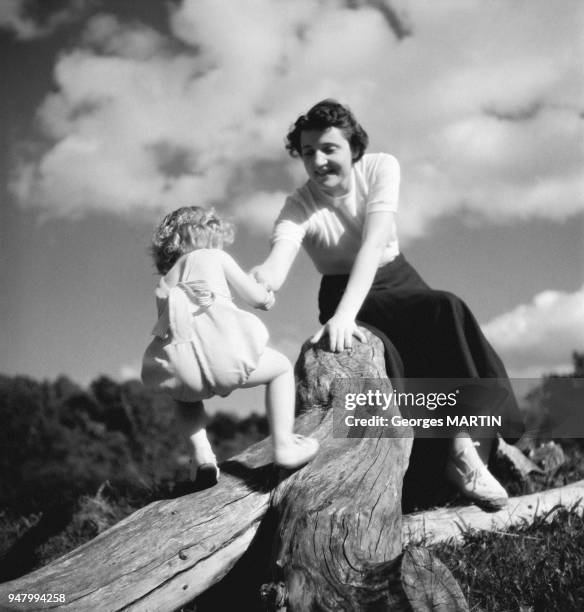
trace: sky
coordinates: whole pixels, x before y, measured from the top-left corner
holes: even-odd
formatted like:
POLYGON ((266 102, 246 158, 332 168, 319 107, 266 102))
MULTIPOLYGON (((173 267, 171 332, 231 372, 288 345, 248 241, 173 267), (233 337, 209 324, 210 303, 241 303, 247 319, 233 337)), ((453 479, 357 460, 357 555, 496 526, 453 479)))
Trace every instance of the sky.
MULTIPOLYGON (((584 350, 584 7, 580 0, 441 0, 187 0, 168 2, 149 0, 1 0, 0 5, 0 55, 2 82, 0 101, 0 229, 1 279, 0 373, 51 379, 62 374, 84 385, 102 374, 120 380, 136 377, 155 317, 153 289, 157 281, 147 250, 153 227, 168 211, 185 204, 211 205, 237 225, 237 236, 229 252, 248 270, 268 254, 270 229, 286 197, 306 179, 301 163, 286 155, 283 137, 294 120, 319 100, 329 96, 349 105, 370 135, 370 152, 388 151, 400 160, 402 177, 398 226, 402 251, 432 287, 454 291, 468 303, 513 378, 529 378, 570 369, 572 350, 584 350)), ((316 301, 319 279, 310 261, 301 253, 272 311, 260 315, 270 330, 272 344, 294 361, 302 343, 318 329, 316 301)), ((262 410, 262 392, 253 390, 210 402, 210 409, 262 410)))

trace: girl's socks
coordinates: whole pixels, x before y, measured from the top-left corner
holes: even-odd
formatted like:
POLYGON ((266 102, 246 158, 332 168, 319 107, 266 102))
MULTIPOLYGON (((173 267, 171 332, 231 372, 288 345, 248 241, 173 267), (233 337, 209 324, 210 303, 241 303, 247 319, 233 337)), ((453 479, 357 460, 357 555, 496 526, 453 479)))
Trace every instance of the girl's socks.
POLYGON ((217 463, 216 457, 208 440, 205 429, 202 429, 190 437, 193 447, 193 456, 191 462, 191 478, 200 485, 211 486, 218 482, 220 472, 217 463))

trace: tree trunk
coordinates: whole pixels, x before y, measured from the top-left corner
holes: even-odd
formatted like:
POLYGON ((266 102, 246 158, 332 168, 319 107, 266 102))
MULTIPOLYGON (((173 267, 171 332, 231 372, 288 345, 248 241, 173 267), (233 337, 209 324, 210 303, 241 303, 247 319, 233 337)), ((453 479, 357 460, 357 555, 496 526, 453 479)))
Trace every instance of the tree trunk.
POLYGON ((382 343, 368 332, 368 344, 355 343, 353 351, 336 354, 305 344, 296 368, 299 406, 302 413, 298 420, 300 433, 314 432, 321 442, 321 451, 314 461, 292 477, 283 482, 274 492, 271 503, 279 524, 272 552, 272 583, 264 586, 264 594, 278 600, 272 602, 273 609, 285 605, 289 612, 313 610, 411 610, 414 599, 420 611, 420 592, 433 606, 442 597, 451 610, 466 609, 460 589, 446 568, 438 560, 431 560, 440 575, 448 576, 457 597, 447 596, 445 600, 444 578, 429 582, 420 570, 429 560, 427 552, 402 556, 402 524, 401 501, 402 484, 412 444, 412 432, 394 428, 389 424, 392 415, 400 415, 395 405, 383 410, 374 394, 377 390, 387 394, 392 388, 386 376, 382 343), (347 410, 346 405, 347 393, 361 393, 369 400, 360 410, 347 410), (353 414, 358 418, 368 419, 369 424, 360 427, 343 425, 345 418, 353 414), (413 583, 417 583, 417 589, 406 588, 413 583))

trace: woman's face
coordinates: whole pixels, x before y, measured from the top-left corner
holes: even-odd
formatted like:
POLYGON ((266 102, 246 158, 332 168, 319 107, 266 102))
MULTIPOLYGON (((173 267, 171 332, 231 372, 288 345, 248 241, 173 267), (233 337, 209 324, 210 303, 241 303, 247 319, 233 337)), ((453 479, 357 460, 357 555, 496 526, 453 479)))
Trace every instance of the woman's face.
POLYGON ((312 130, 302 131, 300 140, 301 148, 301 156, 309 178, 317 184, 323 191, 332 196, 344 195, 350 190, 353 159, 352 151, 349 143, 341 130, 335 127, 331 127, 324 130, 312 130))

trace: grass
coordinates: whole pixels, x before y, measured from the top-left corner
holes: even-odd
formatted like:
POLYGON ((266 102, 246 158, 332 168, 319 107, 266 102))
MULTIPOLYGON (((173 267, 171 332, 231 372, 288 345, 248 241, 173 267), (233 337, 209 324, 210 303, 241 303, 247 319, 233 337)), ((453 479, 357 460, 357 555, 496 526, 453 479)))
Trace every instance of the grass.
MULTIPOLYGON (((531 523, 525 523, 509 528, 505 531, 469 531, 464 534, 462 542, 437 544, 429 547, 451 571, 458 581, 473 612, 581 612, 584 608, 584 520, 581 507, 558 508, 538 517, 531 523)), ((497 475, 511 496, 525 495, 563 486, 584 479, 584 454, 581 440, 561 440, 561 446, 565 455, 565 462, 555 469, 543 474, 534 473, 524 482, 513 476, 505 463, 496 463, 497 475)))
POLYGON ((584 610, 584 520, 577 509, 560 508, 550 521, 547 515, 537 517, 533 523, 510 528, 505 532, 467 532, 462 543, 433 545, 431 549, 451 571, 458 581, 473 612, 485 611, 492 612, 514 611, 529 612, 574 612, 584 610))

